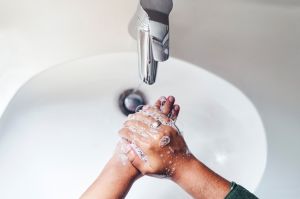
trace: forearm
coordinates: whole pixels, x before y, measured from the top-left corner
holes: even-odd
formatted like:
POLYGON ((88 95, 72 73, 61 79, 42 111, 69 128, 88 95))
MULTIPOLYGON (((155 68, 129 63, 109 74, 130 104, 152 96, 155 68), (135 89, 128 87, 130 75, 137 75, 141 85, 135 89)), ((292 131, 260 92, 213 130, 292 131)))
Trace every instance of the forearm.
POLYGON ((171 179, 176 183, 192 196, 195 198, 208 199, 224 199, 230 190, 230 182, 215 173, 191 155, 191 158, 185 159, 182 163, 178 172, 177 171, 171 179))
POLYGON ((132 185, 139 175, 139 172, 128 162, 125 166, 120 162, 117 157, 113 157, 107 164, 99 176, 83 195, 82 194, 81 199, 115 199, 124 198, 130 189, 132 185))

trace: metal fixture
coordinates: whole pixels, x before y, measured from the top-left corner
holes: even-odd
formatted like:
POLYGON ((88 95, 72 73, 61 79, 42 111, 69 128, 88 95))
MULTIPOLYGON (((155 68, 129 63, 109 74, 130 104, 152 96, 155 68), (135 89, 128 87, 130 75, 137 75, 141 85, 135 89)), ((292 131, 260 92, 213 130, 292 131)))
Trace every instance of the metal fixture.
POLYGON ((127 115, 135 113, 138 107, 142 107, 141 106, 146 104, 146 100, 144 95, 141 91, 132 89, 127 89, 129 90, 125 90, 119 97, 119 107, 124 115, 129 116, 127 115))
POLYGON ((144 83, 151 85, 155 83, 156 79, 157 72, 158 62, 166 61, 169 57, 169 15, 173 7, 173 3, 172 0, 140 0, 136 13, 129 25, 129 31, 132 36, 137 40, 138 46, 138 57, 139 73, 140 77, 144 83))

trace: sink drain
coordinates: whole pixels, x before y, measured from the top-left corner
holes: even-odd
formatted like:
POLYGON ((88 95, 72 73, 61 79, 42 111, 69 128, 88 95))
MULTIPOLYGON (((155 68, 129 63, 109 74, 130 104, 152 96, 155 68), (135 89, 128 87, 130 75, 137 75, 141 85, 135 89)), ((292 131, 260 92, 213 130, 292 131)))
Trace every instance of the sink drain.
POLYGON ((121 94, 119 98, 119 107, 122 113, 127 116, 136 112, 136 109, 140 106, 145 105, 146 103, 145 95, 139 90, 131 89, 127 89, 129 90, 126 90, 122 93, 121 94))

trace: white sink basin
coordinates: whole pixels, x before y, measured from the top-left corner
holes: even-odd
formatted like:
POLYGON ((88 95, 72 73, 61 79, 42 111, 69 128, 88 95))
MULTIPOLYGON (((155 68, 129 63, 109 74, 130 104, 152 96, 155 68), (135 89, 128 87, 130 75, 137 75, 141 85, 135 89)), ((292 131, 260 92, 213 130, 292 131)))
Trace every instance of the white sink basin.
MULTIPOLYGON (((35 199, 58 199, 77 198, 95 178, 111 155, 118 139, 117 132, 125 118, 118 109, 117 102, 118 95, 126 89, 135 87, 139 83, 137 73, 137 56, 133 53, 119 53, 92 57, 53 67, 37 76, 22 87, 7 108, 0 122, 0 197, 12 199, 26 198, 35 199)), ((175 95, 182 108, 182 112, 178 121, 178 125, 184 133, 187 142, 192 152, 210 167, 228 179, 236 181, 252 191, 257 187, 265 169, 267 151, 265 133, 261 119, 252 103, 234 86, 220 78, 200 68, 176 59, 172 58, 159 66, 158 77, 155 86, 145 86, 141 88, 145 93, 151 103, 158 97, 162 95, 175 95)), ((135 199, 148 198, 149 194, 153 198, 189 198, 182 190, 170 181, 145 177, 135 183, 127 198, 135 199)))

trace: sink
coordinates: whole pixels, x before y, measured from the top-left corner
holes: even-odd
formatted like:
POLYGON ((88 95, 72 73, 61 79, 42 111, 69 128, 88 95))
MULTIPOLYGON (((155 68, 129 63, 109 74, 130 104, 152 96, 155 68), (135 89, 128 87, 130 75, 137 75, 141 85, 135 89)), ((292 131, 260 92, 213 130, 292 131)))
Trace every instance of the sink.
MULTIPOLYGON (((65 198, 78 198, 96 177, 110 157, 118 140, 117 132, 126 117, 119 111, 117 101, 120 93, 129 88, 135 88, 139 83, 137 68, 137 54, 128 52, 101 55, 80 59, 52 67, 42 72, 23 85, 8 105, 0 121, 0 194, 1 198, 17 199, 22 198, 41 199, 65 198)), ((214 170, 229 180, 235 181, 254 192, 260 181, 265 169, 267 154, 267 148, 265 132, 261 119, 256 109, 249 99, 233 85, 221 78, 197 66, 171 57, 167 62, 160 64, 156 84, 152 86, 143 85, 140 89, 144 92, 149 102, 153 103, 155 99, 163 95, 174 95, 183 109, 177 123, 183 133, 191 151, 201 160, 214 170)), ((160 180, 148 177, 144 177, 136 182, 129 193, 127 198, 138 199, 150 195, 154 198, 190 198, 187 194, 177 186, 168 180, 160 180)))

